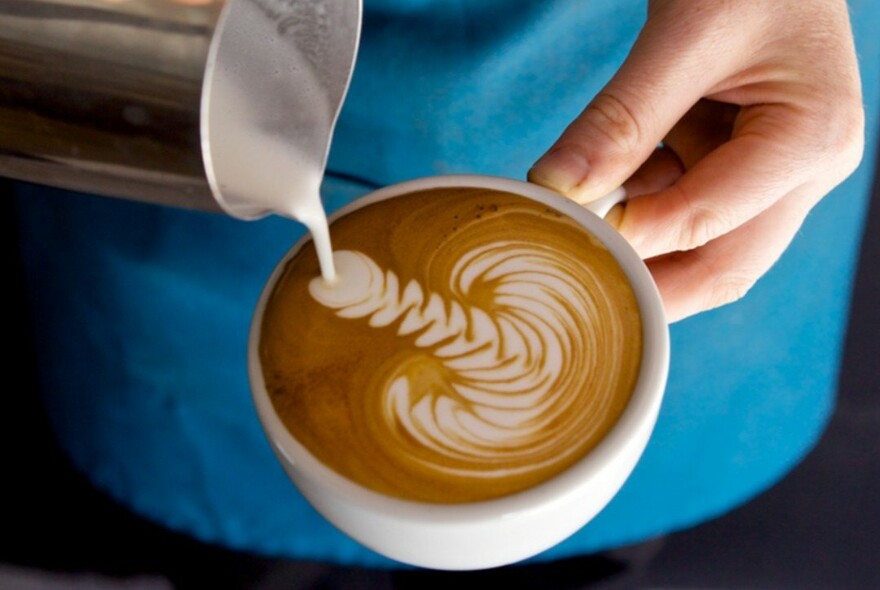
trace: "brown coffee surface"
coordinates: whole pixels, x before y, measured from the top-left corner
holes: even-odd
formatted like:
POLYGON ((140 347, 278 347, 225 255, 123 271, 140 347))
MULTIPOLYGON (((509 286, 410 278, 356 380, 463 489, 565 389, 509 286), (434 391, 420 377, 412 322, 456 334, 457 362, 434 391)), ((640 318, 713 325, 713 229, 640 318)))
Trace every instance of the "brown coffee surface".
POLYGON ((600 242, 569 217, 523 197, 485 189, 445 188, 415 193, 366 206, 332 223, 331 234, 341 283, 331 288, 322 281, 313 244, 309 242, 287 264, 267 303, 261 329, 259 354, 266 385, 275 410, 292 435, 323 463, 345 477, 377 492, 418 501, 456 503, 495 498, 527 489, 565 470, 593 449, 616 423, 631 396, 641 364, 642 328, 635 296, 620 266, 600 242))

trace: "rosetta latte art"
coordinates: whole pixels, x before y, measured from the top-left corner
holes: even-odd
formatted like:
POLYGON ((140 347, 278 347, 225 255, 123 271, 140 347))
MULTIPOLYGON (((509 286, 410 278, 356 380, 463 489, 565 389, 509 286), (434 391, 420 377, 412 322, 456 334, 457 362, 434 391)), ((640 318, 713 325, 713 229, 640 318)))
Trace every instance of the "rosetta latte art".
POLYGON ((363 252, 346 250, 333 253, 340 281, 330 286, 318 277, 308 284, 314 300, 350 321, 367 321, 372 328, 395 327, 398 337, 412 339, 415 360, 405 359, 384 376, 381 401, 374 405, 398 450, 426 469, 446 474, 480 478, 502 478, 572 462, 569 454, 582 451, 572 442, 593 436, 609 420, 611 392, 615 387, 626 340, 617 305, 594 269, 572 254, 538 244, 511 239, 493 242, 469 251, 454 263, 446 297, 428 291, 414 279, 403 286, 394 271, 384 270, 363 252))
POLYGON ((637 300, 625 273, 605 244, 577 221, 548 206, 514 194, 470 186, 423 190, 365 205, 331 222, 337 280, 331 284, 323 282, 313 244, 306 242, 287 260, 268 297, 260 326, 260 364, 267 391, 277 414, 295 440, 327 468, 374 492, 410 500, 444 503, 483 501, 525 491, 566 471, 599 446, 623 414, 635 389, 641 365, 642 329, 637 300))

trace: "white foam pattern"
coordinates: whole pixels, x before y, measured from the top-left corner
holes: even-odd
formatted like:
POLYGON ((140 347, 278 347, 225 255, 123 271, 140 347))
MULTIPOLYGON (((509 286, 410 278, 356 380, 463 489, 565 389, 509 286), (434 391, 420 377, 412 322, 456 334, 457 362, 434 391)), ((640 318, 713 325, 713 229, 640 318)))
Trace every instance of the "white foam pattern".
POLYGON ((427 291, 414 279, 403 286, 394 272, 381 269, 368 255, 357 251, 338 251, 333 254, 339 278, 332 285, 317 277, 310 284, 310 295, 344 319, 368 318, 369 325, 378 328, 396 325, 397 336, 411 339, 415 351, 440 367, 432 373, 444 376, 439 387, 436 379, 424 379, 405 362, 384 381, 381 406, 382 418, 410 459, 444 473, 491 478, 544 469, 565 459, 575 447, 570 441, 588 437, 602 422, 609 410, 605 393, 614 387, 623 349, 622 322, 610 294, 592 268, 573 255, 545 246, 505 239, 474 249, 455 261, 446 297, 427 291))

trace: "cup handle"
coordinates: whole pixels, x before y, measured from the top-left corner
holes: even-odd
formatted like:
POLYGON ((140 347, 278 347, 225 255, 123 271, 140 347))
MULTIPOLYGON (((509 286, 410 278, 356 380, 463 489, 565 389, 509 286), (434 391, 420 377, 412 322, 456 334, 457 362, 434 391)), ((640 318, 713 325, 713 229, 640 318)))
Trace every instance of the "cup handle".
POLYGON ((582 205, 600 217, 604 218, 612 207, 627 200, 627 192, 622 186, 615 189, 607 195, 597 200, 582 205))

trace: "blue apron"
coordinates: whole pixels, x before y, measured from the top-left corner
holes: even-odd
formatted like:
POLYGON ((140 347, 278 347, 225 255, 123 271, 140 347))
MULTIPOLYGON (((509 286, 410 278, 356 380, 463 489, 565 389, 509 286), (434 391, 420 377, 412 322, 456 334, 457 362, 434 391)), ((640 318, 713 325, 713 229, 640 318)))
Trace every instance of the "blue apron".
MULTIPOLYGON (((384 567, 392 563, 343 536, 308 506, 282 472, 263 437, 250 400, 244 359, 251 311, 273 265, 304 229, 279 217, 245 223, 226 217, 18 185, 17 208, 46 408, 57 437, 75 465, 99 487, 140 514, 206 541, 265 554, 384 567)), ((729 510, 778 480, 815 444, 832 410, 849 296, 871 175, 869 163, 818 205, 783 258, 743 301, 673 325, 671 379, 656 431, 633 476, 604 512, 579 532, 537 559, 557 558, 632 543, 691 525, 729 510)), ((644 20, 644 6, 636 2, 505 0, 367 0, 363 40, 355 76, 336 134, 323 193, 331 210, 375 186, 435 173, 481 173, 520 177, 619 67, 644 20)), ((877 128, 880 11, 868 0, 850 2, 861 58, 871 132, 877 128)), ((875 160, 876 136, 870 135, 865 163, 875 160)))

